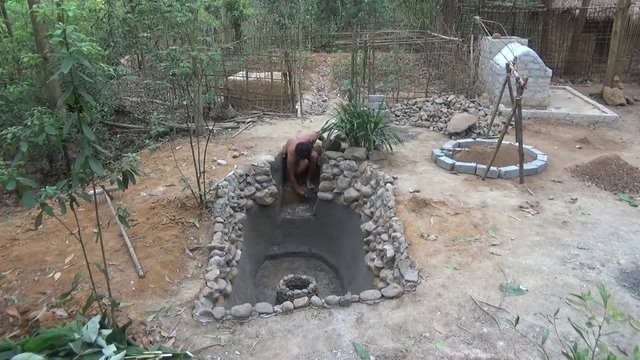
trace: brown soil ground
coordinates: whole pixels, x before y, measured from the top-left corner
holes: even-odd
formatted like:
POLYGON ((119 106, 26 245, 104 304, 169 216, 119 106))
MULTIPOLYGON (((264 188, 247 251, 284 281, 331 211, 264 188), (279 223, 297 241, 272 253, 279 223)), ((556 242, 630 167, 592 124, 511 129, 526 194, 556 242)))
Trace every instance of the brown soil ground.
POLYGON ((623 160, 618 154, 613 155, 604 155, 586 163, 573 166, 569 170, 573 175, 604 190, 616 193, 622 192, 634 195, 640 194, 640 169, 623 160))
MULTIPOLYGON (((121 202, 127 206, 132 227, 126 230, 145 272, 145 278, 139 278, 124 242, 105 201, 99 202, 99 212, 103 223, 105 248, 114 297, 125 304, 127 313, 131 318, 144 319, 157 299, 166 298, 180 284, 191 279, 193 272, 197 271, 200 245, 208 242, 209 230, 207 219, 200 219, 200 213, 191 195, 182 189, 178 167, 189 177, 192 172, 191 153, 188 139, 181 139, 172 144, 166 143, 154 152, 145 150, 140 153, 142 169, 145 173, 132 188, 123 193, 116 194, 113 202, 115 207, 121 202), (171 145, 174 149, 176 161, 171 151, 171 145)), ((0 304, 0 337, 10 334, 19 335, 27 318, 34 325, 33 318, 39 314, 39 323, 47 325, 71 318, 83 304, 89 292, 89 280, 80 245, 70 233, 54 219, 45 217, 42 227, 34 231, 33 222, 37 213, 13 208, 13 212, 0 220, 2 231, 0 235, 0 293, 6 302, 0 304), (65 306, 50 306, 59 295, 70 289, 73 278, 80 271, 84 279, 74 300, 65 306), (21 315, 21 319, 10 316, 4 307, 13 307, 21 315)), ((95 226, 92 204, 84 203, 78 212, 90 264, 101 262, 99 245, 95 243, 95 226)), ((208 154, 213 154, 220 159, 231 160, 231 153, 248 149, 246 145, 239 149, 231 148, 226 141, 219 141, 210 146, 208 154)), ((230 166, 214 166, 215 160, 208 160, 207 175, 212 179, 219 179, 231 171, 230 166)), ((102 274, 93 266, 93 275, 101 292, 107 292, 102 274)), ((75 229, 72 214, 60 218, 70 229, 75 229)), ((232 161, 237 164, 247 161, 243 156, 232 161)))
MULTIPOLYGON (((467 162, 471 162, 485 165, 488 164, 495 150, 494 146, 479 144, 474 144, 464 150, 465 151, 460 151, 453 155, 453 157, 456 161, 467 162)), ((502 144, 494 161, 493 166, 500 167, 519 164, 518 146, 511 144, 502 144)), ((535 160, 533 157, 525 152, 524 162, 529 162, 535 160)))

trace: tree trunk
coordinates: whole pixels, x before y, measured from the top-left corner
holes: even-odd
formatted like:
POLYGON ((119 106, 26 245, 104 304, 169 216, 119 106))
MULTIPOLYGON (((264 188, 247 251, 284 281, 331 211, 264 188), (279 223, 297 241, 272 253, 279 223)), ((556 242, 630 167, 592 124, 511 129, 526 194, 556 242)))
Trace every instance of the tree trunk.
POLYGON ((568 63, 564 71, 571 75, 575 75, 579 72, 580 66, 579 59, 577 55, 580 47, 580 36, 582 33, 586 21, 588 9, 591 3, 591 0, 582 0, 581 8, 580 8, 577 20, 572 37, 568 54, 568 63))
POLYGON ((51 110, 56 110, 58 107, 58 102, 62 94, 61 86, 58 79, 52 79, 54 72, 55 64, 49 53, 49 44, 47 39, 45 26, 42 22, 38 20, 36 15, 33 11, 33 7, 39 4, 40 0, 27 0, 34 36, 37 51, 44 61, 44 81, 46 85, 48 105, 51 110))
POLYGON ((7 30, 8 35, 13 38, 13 35, 11 23, 9 18, 8 15, 5 4, 6 0, 0 0, 0 11, 2 14, 3 20, 7 30))
POLYGON ((624 32, 626 28, 631 2, 630 0, 619 0, 613 25, 612 36, 608 57, 604 86, 611 87, 613 86, 615 75, 616 77, 618 71, 617 66, 620 52, 623 51, 622 46, 624 36, 624 32))
POLYGON ((203 113, 204 113, 203 100, 203 78, 201 66, 198 62, 194 60, 193 62, 194 70, 194 74, 193 78, 195 85, 193 99, 193 110, 196 133, 197 136, 203 136, 205 133, 205 123, 203 113))

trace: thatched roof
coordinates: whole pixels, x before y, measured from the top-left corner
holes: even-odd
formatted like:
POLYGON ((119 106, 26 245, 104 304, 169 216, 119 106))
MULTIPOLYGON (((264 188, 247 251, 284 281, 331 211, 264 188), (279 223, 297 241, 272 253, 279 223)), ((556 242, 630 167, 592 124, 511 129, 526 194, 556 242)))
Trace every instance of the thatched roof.
MULTIPOLYGON (((616 10, 618 0, 591 0, 589 6, 588 17, 591 19, 609 19, 614 17, 616 10)), ((577 15, 582 5, 582 0, 553 0, 553 8, 558 9, 564 9, 573 12, 577 15)), ((640 0, 631 0, 630 13, 634 19, 640 15, 640 0)))
MULTIPOLYGON (((582 5, 582 0, 553 0, 553 7, 556 8, 574 9, 577 8, 579 9, 582 5)), ((618 0, 591 0, 589 7, 592 8, 605 8, 609 7, 614 8, 617 6, 618 0)), ((640 0, 631 0, 632 7, 635 5, 640 5, 640 0)))

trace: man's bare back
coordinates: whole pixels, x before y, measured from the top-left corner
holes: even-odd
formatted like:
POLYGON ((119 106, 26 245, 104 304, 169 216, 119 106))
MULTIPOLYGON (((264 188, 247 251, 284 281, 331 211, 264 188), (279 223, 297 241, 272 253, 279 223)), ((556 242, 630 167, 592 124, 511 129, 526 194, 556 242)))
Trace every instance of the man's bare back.
POLYGON ((320 147, 316 145, 316 141, 323 138, 318 132, 310 132, 296 135, 288 140, 282 149, 285 157, 286 165, 286 176, 295 192, 305 197, 304 189, 300 186, 299 176, 304 175, 307 188, 314 191, 314 186, 311 180, 317 168, 319 156, 321 151, 320 147))

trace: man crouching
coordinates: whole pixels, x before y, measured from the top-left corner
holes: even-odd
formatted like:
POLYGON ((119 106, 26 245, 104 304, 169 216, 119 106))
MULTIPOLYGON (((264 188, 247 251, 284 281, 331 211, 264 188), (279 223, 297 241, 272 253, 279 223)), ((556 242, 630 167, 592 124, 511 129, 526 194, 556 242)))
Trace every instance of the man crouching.
POLYGON ((305 184, 309 190, 313 191, 315 187, 312 182, 312 178, 318 166, 318 160, 321 152, 321 148, 317 143, 318 139, 322 141, 325 138, 317 132, 312 132, 299 134, 289 139, 283 147, 283 158, 285 165, 285 170, 286 179, 290 182, 293 189, 298 195, 306 196, 301 184, 305 184))

